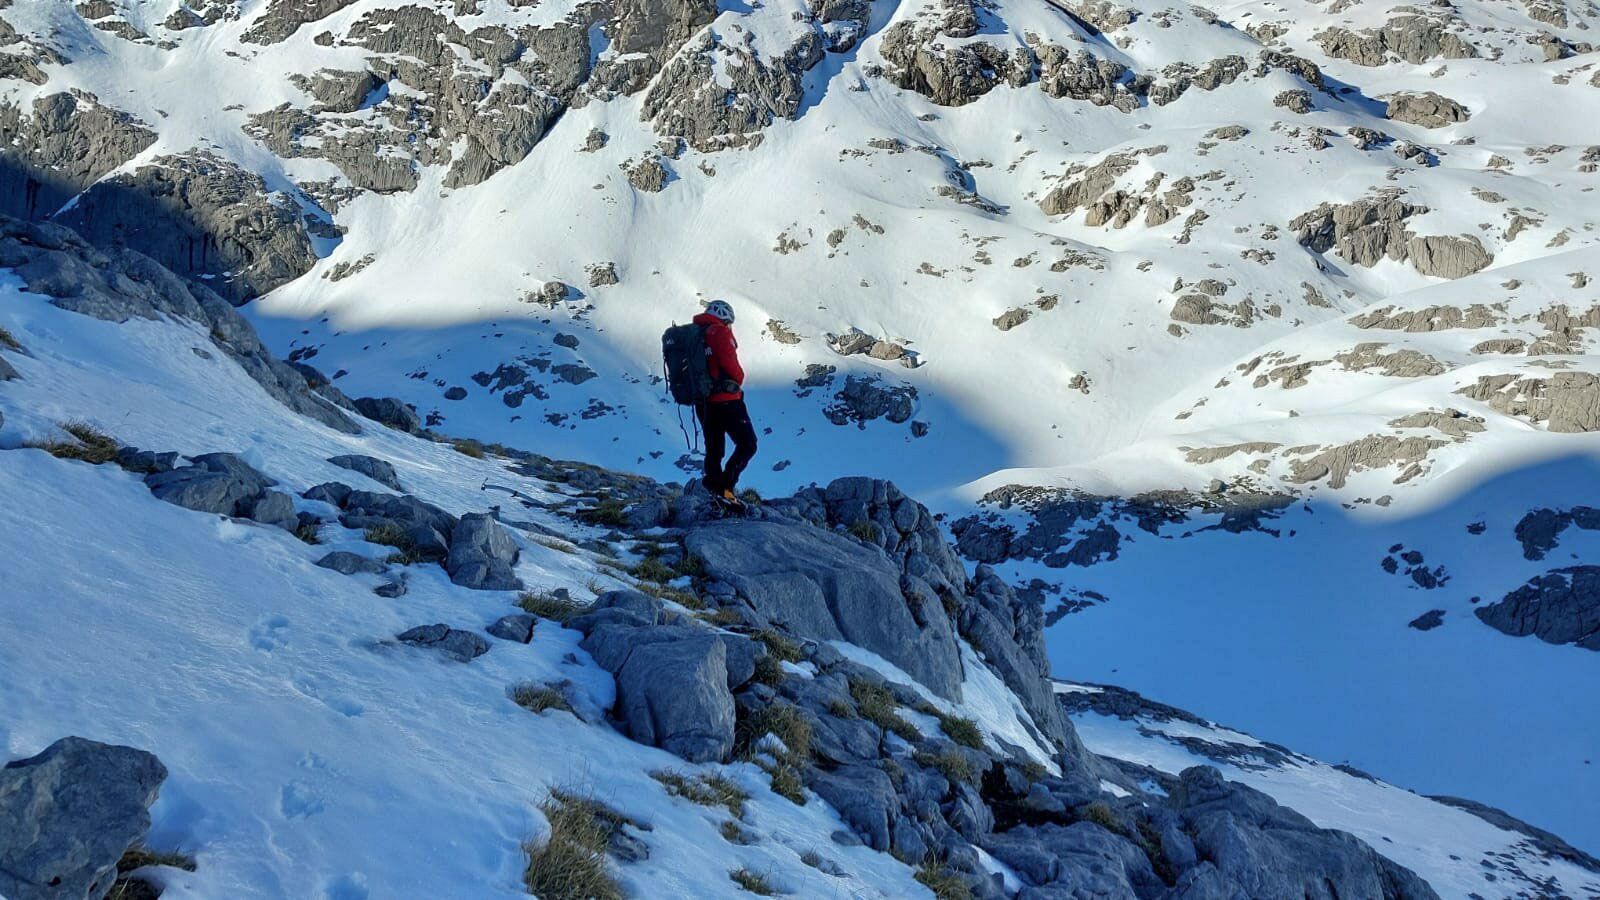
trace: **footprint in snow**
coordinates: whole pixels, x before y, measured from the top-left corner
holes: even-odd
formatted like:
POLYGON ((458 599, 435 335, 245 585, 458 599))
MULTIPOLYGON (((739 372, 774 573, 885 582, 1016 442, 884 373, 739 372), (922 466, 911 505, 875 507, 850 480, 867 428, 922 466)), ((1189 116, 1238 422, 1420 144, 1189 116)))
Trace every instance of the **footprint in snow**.
POLYGON ((261 620, 250 632, 250 642, 253 647, 266 653, 271 653, 276 649, 287 644, 285 632, 289 625, 289 620, 282 616, 275 616, 261 620))
POLYGON ((363 704, 352 697, 338 693, 326 693, 316 681, 302 677, 294 681, 292 685, 296 691, 309 698, 315 700, 348 717, 358 717, 364 714, 365 709, 363 704))
POLYGON ((325 900, 367 900, 369 893, 364 874, 357 872, 338 876, 327 880, 324 884, 322 889, 325 900))
POLYGON ((315 788, 304 782, 294 780, 282 788, 280 799, 280 812, 286 819, 308 818, 322 812, 325 807, 323 797, 315 788))

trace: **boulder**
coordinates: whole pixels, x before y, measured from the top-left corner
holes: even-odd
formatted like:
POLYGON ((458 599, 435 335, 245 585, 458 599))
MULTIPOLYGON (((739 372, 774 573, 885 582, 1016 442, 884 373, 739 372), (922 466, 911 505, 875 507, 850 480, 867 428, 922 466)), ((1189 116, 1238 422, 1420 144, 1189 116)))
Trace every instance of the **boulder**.
POLYGON ((809 525, 775 521, 748 521, 735 523, 713 522, 694 527, 685 538, 686 551, 704 561, 710 576, 733 585, 760 615, 798 637, 821 641, 846 640, 886 658, 943 698, 958 699, 963 674, 953 629, 938 602, 920 604, 914 612, 902 592, 900 573, 880 549, 865 546, 846 536, 809 525))
POLYGON ((633 648, 617 673, 616 711, 633 740, 663 748, 690 762, 718 762, 726 760, 734 744, 735 706, 727 685, 727 656, 723 643, 712 639, 646 642, 633 648))
POLYGON ((494 637, 525 644, 530 642, 534 633, 535 623, 534 617, 525 613, 505 615, 486 628, 487 633, 494 637))
POLYGON ((154 497, 193 510, 231 516, 247 517, 266 488, 276 484, 236 455, 227 453, 214 453, 193 457, 191 465, 170 471, 150 473, 144 480, 154 497))
POLYGON ((513 569, 521 553, 511 533, 487 514, 469 514, 462 517, 451 533, 445 567, 453 583, 475 590, 519 590, 524 586, 515 575, 513 569))
POLYGON ((396 639, 405 643, 436 650, 448 657, 461 662, 467 662, 489 651, 488 643, 480 636, 472 632, 452 628, 442 623, 414 627, 396 635, 396 639))
POLYGON ((393 490, 402 490, 395 468, 386 461, 363 455, 342 455, 328 459, 331 464, 359 473, 393 490))
POLYGON ((404 432, 416 434, 422 430, 422 420, 411 406, 396 398, 360 397, 353 401, 357 411, 362 415, 385 426, 404 432))
POLYGON ((261 524, 278 527, 293 533, 300 523, 294 507, 293 502, 289 495, 278 491, 266 491, 254 499, 244 504, 243 512, 245 516, 261 524))
POLYGON ((337 482, 327 482, 315 486, 305 491, 302 495, 304 499, 329 503, 336 507, 342 507, 353 492, 353 487, 337 482))
POLYGON ((335 571, 345 575, 352 575, 357 573, 378 574, 385 570, 384 564, 376 560, 348 551, 332 551, 317 561, 315 565, 335 571))
POLYGON ((882 852, 890 849, 891 828, 898 815, 898 799, 891 779, 884 771, 872 765, 847 765, 828 772, 818 771, 814 773, 810 786, 820 797, 834 807, 845 822, 873 849, 882 852))
POLYGON ((130 847, 141 842, 151 825, 149 810, 168 771, 153 754, 129 747, 109 745, 77 737, 69 737, 56 741, 35 757, 9 762, 0 772, 0 895, 15 900, 51 900, 104 897, 116 879, 116 863, 130 847))

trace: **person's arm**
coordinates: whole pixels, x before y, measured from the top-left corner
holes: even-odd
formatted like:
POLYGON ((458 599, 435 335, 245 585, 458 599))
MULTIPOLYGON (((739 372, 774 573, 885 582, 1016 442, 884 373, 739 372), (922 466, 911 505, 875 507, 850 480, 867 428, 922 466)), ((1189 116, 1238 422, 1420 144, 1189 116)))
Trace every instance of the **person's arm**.
POLYGON ((709 328, 705 337, 723 377, 732 380, 742 387, 745 375, 737 356, 736 346, 731 329, 727 327, 709 328))

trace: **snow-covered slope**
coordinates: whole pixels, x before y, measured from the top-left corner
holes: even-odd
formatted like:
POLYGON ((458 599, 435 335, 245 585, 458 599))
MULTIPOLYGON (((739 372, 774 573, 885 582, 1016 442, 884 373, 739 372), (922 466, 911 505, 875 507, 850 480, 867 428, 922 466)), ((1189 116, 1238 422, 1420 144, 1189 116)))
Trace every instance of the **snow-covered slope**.
MULTIPOLYGON (((934 0, 560 3, 495 0, 89 0, 0 8, 0 212, 67 224, 101 247, 132 247, 236 301, 274 353, 314 367, 349 396, 401 397, 437 430, 668 479, 697 466, 658 380, 660 331, 715 296, 734 302, 762 449, 747 483, 771 497, 848 473, 889 477, 945 514, 960 549, 1044 603, 1057 673, 1126 685, 1409 788, 1491 802, 1597 853, 1593 628, 1600 592, 1581 567, 1598 559, 1600 388, 1597 8, 1581 0, 1435 3, 1266 0, 1179 8, 1153 3, 934 0)), ((85 417, 135 445, 201 452, 247 436, 260 464, 298 489, 334 476, 325 460, 341 447, 416 464, 431 498, 457 512, 488 506, 452 450, 386 437, 334 438, 238 414, 217 360, 158 352, 182 377, 154 385, 128 326, 79 351, 79 323, 44 310, 5 395, 6 441, 42 436, 62 420, 85 417), (82 376, 35 378, 57 338, 56 363, 82 376)))

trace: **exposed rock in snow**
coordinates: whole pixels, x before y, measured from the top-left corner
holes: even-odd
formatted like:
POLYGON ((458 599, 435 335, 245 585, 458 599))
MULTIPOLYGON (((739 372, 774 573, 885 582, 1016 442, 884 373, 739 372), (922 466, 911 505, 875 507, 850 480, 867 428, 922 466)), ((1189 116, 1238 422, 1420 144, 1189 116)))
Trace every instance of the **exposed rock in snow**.
POLYGON ((1542 422, 1550 432, 1588 432, 1600 430, 1600 376, 1586 372, 1558 372, 1547 377, 1521 376, 1513 374, 1480 376, 1475 383, 1460 389, 1458 394, 1487 403, 1492 409, 1507 415, 1521 417, 1537 424, 1542 422))
POLYGON ((14 900, 44 900, 68 896, 98 900, 108 894, 117 876, 117 863, 128 849, 141 842, 152 824, 149 809, 168 773, 166 767, 151 753, 124 746, 114 746, 78 737, 60 738, 34 757, 9 761, 0 771, 0 892, 14 900))
POLYGON ((1482 622, 1507 634, 1520 637, 1531 635, 1550 643, 1559 644, 1571 643, 1587 649, 1600 651, 1600 566, 1585 565, 1551 570, 1506 595, 1501 601, 1475 609, 1474 613, 1482 622))

